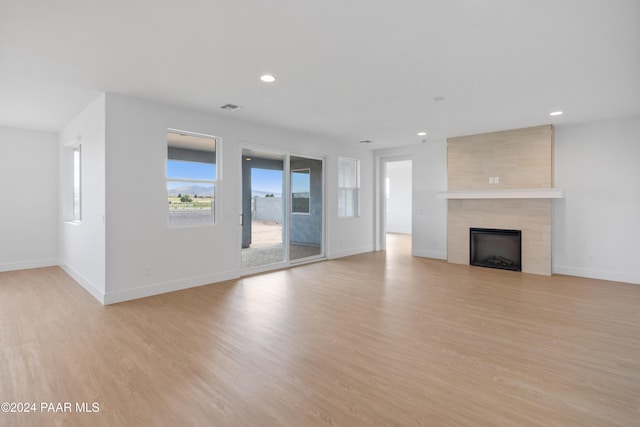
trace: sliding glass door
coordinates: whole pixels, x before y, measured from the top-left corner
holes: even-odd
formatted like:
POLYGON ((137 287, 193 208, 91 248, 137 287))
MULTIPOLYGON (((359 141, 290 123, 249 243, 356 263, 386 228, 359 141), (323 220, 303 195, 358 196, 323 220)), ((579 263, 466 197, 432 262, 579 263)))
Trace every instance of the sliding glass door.
POLYGON ((249 273, 284 267, 290 264, 324 257, 324 160, 320 158, 313 158, 246 148, 242 152, 242 271, 249 273))
POLYGON ((290 178, 290 209, 289 232, 289 260, 293 261, 323 256, 324 217, 323 160, 292 155, 289 160, 290 178))

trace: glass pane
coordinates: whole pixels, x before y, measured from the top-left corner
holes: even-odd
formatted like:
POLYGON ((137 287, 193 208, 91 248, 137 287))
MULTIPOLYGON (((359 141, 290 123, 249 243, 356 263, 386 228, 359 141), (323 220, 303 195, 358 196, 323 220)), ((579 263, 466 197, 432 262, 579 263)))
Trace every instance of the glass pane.
POLYGON ((322 194, 323 188, 323 160, 291 156, 290 160, 291 180, 291 194, 292 212, 290 216, 289 233, 289 260, 295 260, 316 257, 323 255, 323 208, 322 204, 323 198, 322 194), (302 211, 306 214, 297 214, 302 211))
POLYGON ((339 212, 339 216, 355 216, 355 209, 356 203, 355 198, 356 194, 356 190, 352 189, 339 189, 339 198, 338 202, 339 212))
POLYGON ((167 166, 168 222, 169 226, 184 225, 211 224, 215 219, 215 182, 217 178, 216 157, 216 150, 217 142, 215 137, 191 134, 177 131, 167 131, 167 166))
POLYGON ((81 150, 79 146, 73 149, 73 220, 77 221, 81 220, 81 150))
POLYGON ((343 217, 358 216, 357 200, 359 183, 358 185, 358 160, 339 158, 338 185, 338 216, 343 217))
POLYGON ((211 163, 204 163, 176 160, 167 160, 167 177, 175 179, 209 180, 214 181, 216 177, 216 165, 211 163))
POLYGON ((171 149, 169 158, 176 159, 198 161, 203 161, 193 158, 187 158, 193 154, 182 152, 179 150, 187 150, 197 152, 196 156, 204 156, 210 159, 205 161, 210 163, 211 159, 215 159, 216 147, 216 139, 214 136, 190 134, 190 133, 171 130, 167 132, 167 137, 168 147, 171 149))
POLYGON ((352 187, 352 188, 356 186, 356 172, 355 161, 348 159, 339 159, 339 186, 342 187, 352 187))
POLYGON ((310 214, 310 169, 304 169, 302 170, 291 170, 292 206, 292 213, 310 214))
POLYGON ((209 180, 213 181, 217 179, 216 172, 216 147, 217 143, 215 137, 189 134, 170 130, 167 134, 168 159, 167 164, 167 177, 170 179, 186 179, 209 180))
POLYGON ((168 225, 189 225, 208 224, 214 222, 215 200, 215 186, 212 184, 204 184, 200 182, 168 181, 167 185, 168 201, 168 225))

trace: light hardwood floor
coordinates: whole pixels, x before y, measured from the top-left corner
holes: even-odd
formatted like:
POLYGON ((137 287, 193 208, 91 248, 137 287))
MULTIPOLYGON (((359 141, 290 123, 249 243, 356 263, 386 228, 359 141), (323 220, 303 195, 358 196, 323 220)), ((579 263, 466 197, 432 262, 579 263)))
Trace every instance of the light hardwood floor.
POLYGON ((640 286, 562 276, 548 277, 459 265, 410 256, 403 236, 390 236, 388 253, 378 252, 318 263, 104 307, 57 268, 0 273, 0 402, 98 402, 99 413, 0 413, 0 425, 182 426, 189 425, 234 426, 440 426, 459 425, 514 426, 636 426, 640 424, 640 286))

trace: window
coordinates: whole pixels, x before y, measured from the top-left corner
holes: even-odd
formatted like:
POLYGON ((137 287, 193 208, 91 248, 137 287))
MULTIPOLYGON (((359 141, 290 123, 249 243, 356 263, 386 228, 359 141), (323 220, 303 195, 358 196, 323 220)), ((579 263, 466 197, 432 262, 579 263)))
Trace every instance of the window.
POLYGON ((77 145, 72 148, 73 158, 73 172, 72 205, 72 217, 73 221, 81 221, 81 212, 82 214, 81 205, 81 145, 77 145))
POLYGON ((338 158, 338 217, 354 217, 359 216, 359 190, 360 186, 359 177, 359 160, 342 158, 338 158))
POLYGON ((201 135, 179 131, 169 130, 167 134, 168 147, 167 166, 168 226, 211 224, 215 222, 215 189, 217 181, 217 162, 216 155, 218 147, 218 139, 212 136, 201 135))
POLYGON ((292 213, 301 214, 310 214, 310 169, 291 170, 291 195, 292 199, 291 201, 292 213))

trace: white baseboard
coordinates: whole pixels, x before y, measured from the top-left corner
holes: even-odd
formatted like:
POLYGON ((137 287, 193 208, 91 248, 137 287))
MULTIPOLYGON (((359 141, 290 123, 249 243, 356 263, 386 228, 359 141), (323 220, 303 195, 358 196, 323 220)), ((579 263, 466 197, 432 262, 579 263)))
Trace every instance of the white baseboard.
POLYGON ((611 271, 591 269, 570 266, 554 265, 553 268, 553 273, 574 276, 604 280, 631 283, 636 284, 640 284, 640 275, 631 274, 611 271))
POLYGON ((165 282, 114 292, 108 292, 105 296, 104 305, 112 304, 142 298, 186 289, 215 283, 238 278, 240 277, 240 271, 231 271, 210 275, 192 277, 173 281, 165 282))
POLYGON ((0 264, 0 272, 20 270, 57 266, 58 264, 57 259, 41 259, 37 260, 33 260, 13 262, 4 263, 0 264))
POLYGON ((413 249, 412 251, 412 255, 415 256, 429 258, 445 260, 447 259, 447 254, 446 252, 442 252, 425 250, 417 249, 413 249))
POLYGON ((87 279, 78 273, 66 264, 61 263, 59 266, 72 278, 81 286, 102 304, 105 305, 105 295, 103 291, 102 291, 87 279))
POLYGON ((338 251, 330 253, 328 256, 329 259, 335 259, 350 256, 356 255, 360 254, 374 251, 374 245, 368 245, 366 246, 338 251))

